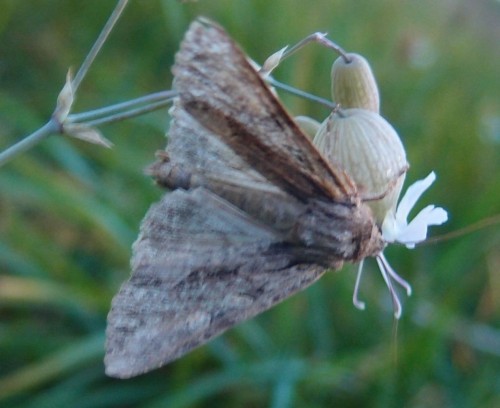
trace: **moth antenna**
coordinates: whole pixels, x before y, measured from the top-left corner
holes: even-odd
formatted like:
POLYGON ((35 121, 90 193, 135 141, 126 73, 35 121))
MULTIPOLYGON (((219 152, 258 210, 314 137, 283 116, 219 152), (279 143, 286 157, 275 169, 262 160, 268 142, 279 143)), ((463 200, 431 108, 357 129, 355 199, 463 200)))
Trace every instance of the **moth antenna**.
POLYGON ((359 290, 362 274, 363 269, 364 259, 360 261, 357 273, 356 279, 353 296, 353 302, 354 306, 360 310, 364 310, 365 308, 365 302, 361 301, 358 296, 359 294, 359 290))

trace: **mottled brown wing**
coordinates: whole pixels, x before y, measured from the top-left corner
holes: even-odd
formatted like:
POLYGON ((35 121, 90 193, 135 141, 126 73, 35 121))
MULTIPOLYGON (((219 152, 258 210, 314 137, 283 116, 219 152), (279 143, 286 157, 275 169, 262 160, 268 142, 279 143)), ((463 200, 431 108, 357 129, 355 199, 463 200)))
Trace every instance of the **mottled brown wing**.
POLYGON ((277 230, 288 231, 292 228, 300 214, 305 210, 301 202, 270 182, 238 156, 212 132, 201 125, 188 113, 180 105, 178 100, 170 111, 171 117, 170 128, 168 132, 168 143, 165 154, 160 155, 159 160, 149 167, 149 173, 161 184, 171 189, 183 188, 188 189, 203 187, 226 200, 246 213, 277 230))
POLYGON ((236 208, 203 188, 190 191, 177 190, 164 196, 160 202, 152 206, 143 221, 139 237, 133 247, 132 276, 115 297, 108 318, 105 364, 107 375, 122 378, 132 377, 159 367, 179 357, 239 322, 254 316, 309 285, 322 275, 324 268, 314 265, 297 263, 293 250, 284 247, 277 233, 258 223, 236 208))
POLYGON ((260 173, 270 181, 299 199, 304 200, 310 197, 323 198, 341 202, 348 201, 356 192, 355 186, 346 174, 331 167, 302 132, 278 101, 264 81, 247 60, 244 54, 220 27, 205 20, 199 20, 192 23, 184 38, 173 69, 175 79, 173 87, 179 91, 181 106, 201 124, 215 134, 251 167, 260 173))

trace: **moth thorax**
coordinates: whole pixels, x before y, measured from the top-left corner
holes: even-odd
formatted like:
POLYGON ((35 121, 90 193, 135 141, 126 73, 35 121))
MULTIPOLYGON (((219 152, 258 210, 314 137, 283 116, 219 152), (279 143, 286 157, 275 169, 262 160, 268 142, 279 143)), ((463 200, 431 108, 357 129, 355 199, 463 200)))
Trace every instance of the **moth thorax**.
POLYGON ((332 257, 346 261, 356 261, 369 256, 375 256, 383 249, 384 243, 378 227, 369 208, 363 204, 350 204, 336 203, 314 200, 308 206, 306 211, 299 216, 293 230, 293 240, 308 248, 314 249, 326 259, 332 257))

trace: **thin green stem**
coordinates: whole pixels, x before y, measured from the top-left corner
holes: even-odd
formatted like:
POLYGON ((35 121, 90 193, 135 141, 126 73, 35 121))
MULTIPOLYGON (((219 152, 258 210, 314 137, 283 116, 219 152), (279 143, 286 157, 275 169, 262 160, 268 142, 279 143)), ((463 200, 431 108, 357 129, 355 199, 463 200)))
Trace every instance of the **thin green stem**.
POLYGON ((474 223, 451 232, 437 236, 428 238, 424 241, 417 244, 420 248, 422 246, 435 244, 435 243, 452 239, 492 226, 500 223, 500 213, 492 216, 485 218, 474 223))
POLYGON ((85 58, 85 59, 72 82, 73 91, 75 94, 78 88, 86 74, 106 40, 123 11, 127 4, 129 0, 119 0, 119 1, 91 49, 85 58))
POLYGON ((68 121, 73 123, 78 122, 90 121, 108 115, 114 114, 117 112, 123 111, 134 107, 148 103, 150 104, 154 102, 165 102, 164 107, 167 102, 169 103, 178 93, 172 90, 158 92, 124 102, 101 108, 77 114, 70 114, 68 117, 68 121))
MULTIPOLYGON (((69 116, 68 123, 75 123, 90 126, 95 126, 117 122, 160 109, 170 104, 172 100, 178 93, 174 91, 166 91, 149 95, 127 102, 114 105, 108 108, 104 108, 69 116), (103 112, 108 113, 112 113, 124 108, 131 107, 149 101, 156 101, 140 107, 113 114, 107 116, 103 116, 103 112)), ((4 151, 0 153, 0 167, 16 156, 31 148, 52 134, 61 134, 61 126, 53 117, 44 126, 4 151)))
POLYGON ((271 77, 267 77, 266 80, 268 82, 273 86, 296 96, 311 100, 311 101, 316 102, 323 105, 329 109, 335 109, 336 104, 328 100, 298 89, 278 81, 271 77))
POLYGON ((306 45, 311 42, 316 42, 324 46, 333 50, 344 59, 346 63, 350 62, 350 59, 346 52, 339 46, 327 38, 326 37, 326 33, 321 33, 317 32, 312 34, 300 41, 296 44, 285 51, 281 57, 280 62, 287 58, 302 48, 306 45))
POLYGON ((51 118, 46 124, 37 130, 9 148, 0 153, 0 167, 6 163, 13 158, 18 155, 29 149, 51 135, 59 132, 59 126, 56 121, 51 118))
POLYGON ((121 121, 160 109, 170 104, 172 100, 167 99, 138 108, 119 113, 105 117, 85 122, 81 123, 88 126, 96 126, 121 121))
MULTIPOLYGON (((74 94, 79 86, 103 45, 127 4, 129 0, 119 0, 111 15, 100 34, 81 66, 72 82, 72 92, 74 94)), ((31 148, 52 134, 61 133, 61 125, 53 115, 47 123, 39 129, 4 151, 0 153, 0 167, 18 155, 31 148)))

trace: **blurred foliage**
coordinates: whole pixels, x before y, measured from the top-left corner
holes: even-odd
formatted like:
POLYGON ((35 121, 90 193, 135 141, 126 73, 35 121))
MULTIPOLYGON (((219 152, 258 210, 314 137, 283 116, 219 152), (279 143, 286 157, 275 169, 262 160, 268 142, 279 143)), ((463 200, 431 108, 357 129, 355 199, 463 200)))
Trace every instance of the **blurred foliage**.
MULTIPOLYGON (((130 247, 146 209, 162 194, 141 171, 164 145, 168 117, 165 110, 100 129, 116 144, 112 151, 59 137, 49 139, 0 169, 0 400, 1 407, 261 407, 500 407, 500 232, 497 224, 466 236, 409 251, 401 247, 389 247, 386 254, 395 268, 413 284, 414 296, 405 301, 405 311, 395 333, 388 292, 371 261, 361 292, 368 305, 366 312, 359 312, 351 304, 354 268, 347 265, 341 273, 329 274, 309 289, 164 368, 125 382, 108 378, 103 373, 103 347, 106 316, 112 296, 129 274, 130 247)), ((75 112, 92 109, 171 87, 172 60, 189 22, 199 14, 218 20, 257 62, 283 46, 294 42, 315 31, 324 31, 347 50, 359 52, 371 62, 381 90, 383 115, 400 131, 411 165, 408 183, 435 170, 439 179, 423 200, 447 207, 452 217, 445 226, 432 230, 433 235, 448 232, 500 212, 500 2, 492 0, 405 1, 337 0, 204 0, 189 2, 150 0, 131 3, 79 91, 75 112)), ((0 0, 0 146, 1 150, 41 126, 52 111, 68 67, 78 67, 113 7, 115 2, 43 0, 35 2, 0 0)), ((324 97, 329 97, 329 70, 335 55, 317 45, 310 45, 285 63, 275 72, 278 79, 324 97)), ((322 107, 286 94, 282 96, 290 111, 322 119, 329 113, 322 107)))

